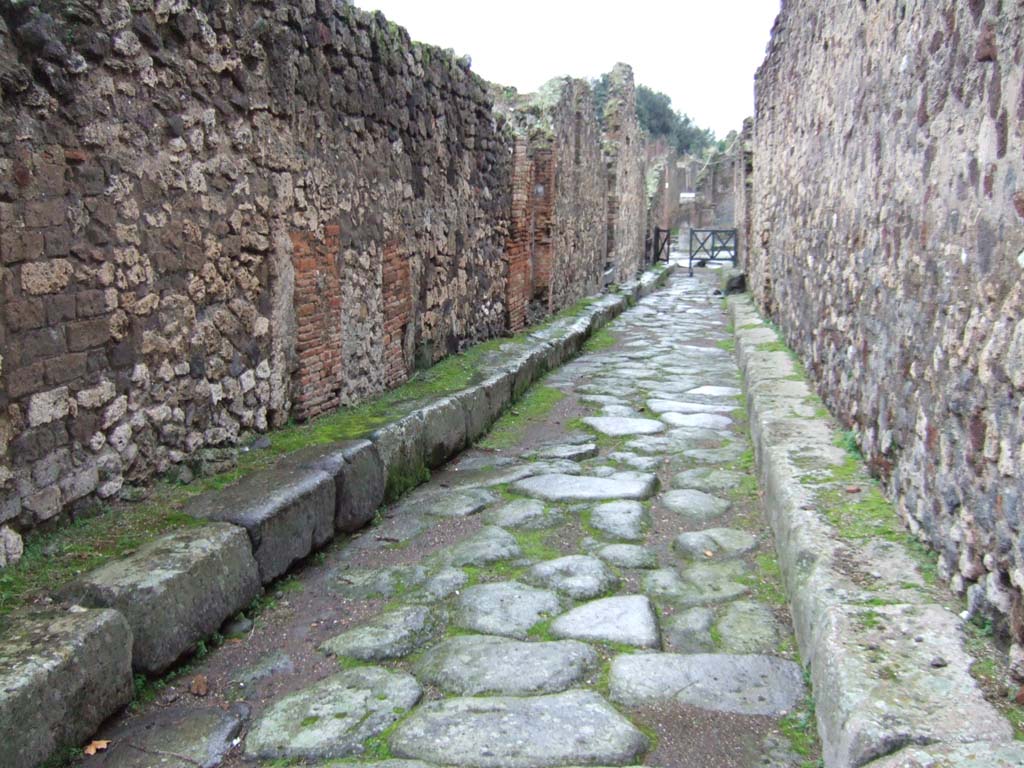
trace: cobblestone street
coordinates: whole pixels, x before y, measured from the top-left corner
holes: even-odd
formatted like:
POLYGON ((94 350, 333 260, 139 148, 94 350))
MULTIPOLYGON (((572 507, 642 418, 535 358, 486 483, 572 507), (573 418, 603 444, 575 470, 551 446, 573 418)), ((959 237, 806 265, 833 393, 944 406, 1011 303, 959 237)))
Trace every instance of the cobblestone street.
POLYGON ((226 757, 229 761, 412 760, 386 765, 513 767, 593 765, 714 766, 797 766, 814 756, 797 754, 786 735, 799 720, 806 695, 768 530, 761 520, 739 385, 720 298, 712 295, 713 276, 695 279, 678 276, 602 331, 577 358, 534 386, 483 440, 385 512, 373 527, 313 558, 298 574, 278 583, 256 621, 156 696, 155 703, 111 729, 112 749, 88 765, 137 766, 226 757), (196 697, 197 675, 209 692, 196 697))

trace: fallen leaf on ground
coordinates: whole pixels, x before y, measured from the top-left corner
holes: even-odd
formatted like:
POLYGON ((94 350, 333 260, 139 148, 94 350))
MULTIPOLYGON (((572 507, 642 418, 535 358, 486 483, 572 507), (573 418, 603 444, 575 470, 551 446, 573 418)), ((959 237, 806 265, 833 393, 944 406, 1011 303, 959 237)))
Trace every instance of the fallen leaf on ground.
POLYGON ((189 689, 192 694, 199 697, 203 697, 207 695, 208 691, 208 681, 206 675, 198 674, 191 680, 189 689))
POLYGON ((88 756, 93 756, 99 751, 105 751, 111 742, 110 740, 93 740, 83 750, 84 754, 88 756))

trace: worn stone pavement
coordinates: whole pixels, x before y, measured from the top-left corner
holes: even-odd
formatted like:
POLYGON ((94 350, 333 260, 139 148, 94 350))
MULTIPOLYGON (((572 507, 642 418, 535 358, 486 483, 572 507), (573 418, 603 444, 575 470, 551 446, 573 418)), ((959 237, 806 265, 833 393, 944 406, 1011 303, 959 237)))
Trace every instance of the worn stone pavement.
POLYGON ((471 449, 383 514, 374 526, 312 558, 297 574, 277 583, 252 621, 240 620, 222 646, 155 691, 154 700, 104 729, 111 747, 82 765, 119 767, 305 763, 328 766, 340 759, 390 768, 616 766, 706 767, 801 766, 816 756, 797 754, 783 733, 780 720, 805 704, 806 689, 797 663, 768 529, 761 520, 735 362, 720 343, 730 338, 712 274, 690 279, 680 274, 608 327, 614 346, 590 350, 540 382, 565 394, 541 419, 511 419, 514 446, 499 450, 471 449))

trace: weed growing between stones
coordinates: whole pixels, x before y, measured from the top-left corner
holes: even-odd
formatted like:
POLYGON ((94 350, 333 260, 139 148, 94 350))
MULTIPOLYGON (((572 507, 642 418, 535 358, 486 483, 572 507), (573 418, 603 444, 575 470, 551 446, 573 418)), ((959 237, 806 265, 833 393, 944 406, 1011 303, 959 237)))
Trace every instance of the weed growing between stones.
POLYGON ((812 693, 812 686, 809 671, 804 667, 804 678, 807 694, 798 706, 780 720, 779 729, 788 740, 793 751, 803 759, 799 768, 824 768, 824 762, 822 758, 813 757, 820 753, 820 744, 815 721, 815 704, 812 693))
POLYGON ((501 450, 510 448, 520 441, 527 426, 545 417, 565 395, 561 390, 546 386, 539 382, 528 390, 526 394, 497 420, 486 437, 481 440, 479 446, 491 450, 501 450))
POLYGON ((619 341, 615 334, 605 327, 590 336, 584 344, 582 349, 583 353, 600 352, 614 347, 619 341))
POLYGON ((1012 725, 1015 739, 1024 741, 1024 706, 1016 702, 1015 698, 1019 690, 1019 686, 1011 684, 1006 657, 994 645, 994 630, 991 620, 980 617, 976 617, 964 623, 964 637, 966 649, 976 660, 969 670, 971 675, 978 683, 987 698, 1012 725))

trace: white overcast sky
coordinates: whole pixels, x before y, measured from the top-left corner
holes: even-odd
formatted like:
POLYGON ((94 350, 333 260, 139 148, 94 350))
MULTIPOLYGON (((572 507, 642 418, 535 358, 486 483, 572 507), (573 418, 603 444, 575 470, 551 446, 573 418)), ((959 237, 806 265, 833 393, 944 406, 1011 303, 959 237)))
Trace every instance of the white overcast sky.
POLYGON ((578 0, 507 0, 501 3, 485 0, 355 0, 356 5, 367 10, 381 10, 389 19, 406 28, 413 39, 472 56, 473 70, 484 78, 529 93, 554 76, 596 77, 619 61, 633 65, 636 81, 669 95, 676 110, 688 114, 699 126, 711 128, 720 138, 741 126, 743 118, 753 113, 753 76, 763 58, 780 0, 629 0, 604 3, 578 0))

